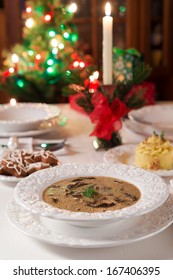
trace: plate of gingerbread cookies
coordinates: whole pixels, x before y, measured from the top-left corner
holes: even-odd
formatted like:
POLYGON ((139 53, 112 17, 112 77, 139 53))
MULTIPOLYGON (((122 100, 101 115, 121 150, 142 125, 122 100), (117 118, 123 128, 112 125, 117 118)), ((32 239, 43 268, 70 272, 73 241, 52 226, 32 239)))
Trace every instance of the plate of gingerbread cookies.
POLYGON ((53 152, 41 150, 41 151, 28 152, 23 150, 7 150, 1 155, 0 164, 0 179, 1 181, 18 183, 16 182, 18 182, 22 179, 37 171, 55 166, 59 165, 60 163, 59 159, 57 157, 53 152))

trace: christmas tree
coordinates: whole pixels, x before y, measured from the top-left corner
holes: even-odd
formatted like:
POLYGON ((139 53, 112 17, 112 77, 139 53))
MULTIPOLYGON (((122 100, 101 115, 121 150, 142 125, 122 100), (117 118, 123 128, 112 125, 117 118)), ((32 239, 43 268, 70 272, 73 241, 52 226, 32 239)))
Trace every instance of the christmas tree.
POLYGON ((53 103, 62 101, 62 91, 63 87, 72 82, 71 77, 75 77, 74 73, 78 73, 77 77, 79 78, 87 68, 87 67, 91 62, 90 56, 84 57, 77 49, 78 36, 76 26, 71 22, 76 8, 76 3, 63 5, 60 0, 37 0, 33 1, 25 0, 25 9, 23 13, 23 40, 22 44, 17 44, 8 52, 4 52, 4 65, 0 75, 0 88, 19 101, 24 102, 40 102, 53 103))

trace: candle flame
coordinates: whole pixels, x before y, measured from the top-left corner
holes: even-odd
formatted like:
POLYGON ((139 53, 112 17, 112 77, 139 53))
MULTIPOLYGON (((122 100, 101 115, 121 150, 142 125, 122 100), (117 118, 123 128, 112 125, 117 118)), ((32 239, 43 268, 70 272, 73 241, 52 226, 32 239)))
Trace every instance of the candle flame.
POLYGON ((111 6, 109 2, 107 2, 105 6, 105 12, 106 16, 110 16, 111 14, 111 6))
POLYGON ((11 98, 13 99, 10 99, 10 104, 11 106, 15 106, 16 104, 17 103, 15 98, 11 98))

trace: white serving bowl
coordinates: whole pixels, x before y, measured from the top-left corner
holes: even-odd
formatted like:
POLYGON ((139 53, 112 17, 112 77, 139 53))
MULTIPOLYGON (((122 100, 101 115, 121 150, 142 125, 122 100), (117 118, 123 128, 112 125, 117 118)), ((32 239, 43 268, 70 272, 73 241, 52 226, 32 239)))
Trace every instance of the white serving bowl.
POLYGON ((4 132, 18 132, 34 130, 38 129, 40 125, 44 122, 56 117, 60 114, 60 109, 56 106, 39 103, 18 103, 14 106, 13 106, 9 104, 2 105, 0 108, 0 130, 4 132))
POLYGON ((152 127, 153 131, 155 128, 158 132, 161 131, 165 131, 165 133, 169 133, 173 132, 173 105, 169 104, 160 104, 156 105, 153 105, 145 106, 142 108, 137 110, 133 110, 128 114, 129 118, 130 119, 136 124, 146 125, 152 127))
POLYGON ((95 164, 77 164, 73 163, 71 164, 66 164, 36 172, 19 182, 16 186, 14 192, 15 199, 18 204, 32 212, 37 214, 43 217, 50 218, 47 222, 55 224, 53 220, 58 220, 65 221, 71 224, 84 227, 96 227, 104 225, 134 216, 138 216, 151 211, 160 206, 167 198, 169 194, 169 191, 167 186, 163 179, 157 175, 136 167, 120 164, 111 164, 107 163, 95 164), (81 212, 74 212, 56 208, 44 202, 42 196, 43 191, 50 185, 58 181, 68 178, 78 177, 76 176, 105 176, 112 177, 129 182, 137 186, 141 193, 140 199, 134 205, 119 210, 93 213, 81 212))

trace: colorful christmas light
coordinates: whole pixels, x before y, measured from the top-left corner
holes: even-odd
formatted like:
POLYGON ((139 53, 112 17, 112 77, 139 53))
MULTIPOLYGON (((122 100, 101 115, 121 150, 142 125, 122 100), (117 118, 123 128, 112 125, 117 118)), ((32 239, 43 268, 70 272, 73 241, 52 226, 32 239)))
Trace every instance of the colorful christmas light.
POLYGON ((75 70, 82 72, 86 65, 85 61, 81 58, 76 49, 76 43, 78 39, 78 36, 75 25, 70 22, 73 16, 73 14, 77 9, 77 5, 74 3, 65 6, 60 4, 60 0, 52 1, 54 0, 41 0, 37 1, 31 0, 25 0, 26 8, 23 14, 24 23, 23 32, 23 43, 20 45, 15 45, 12 49, 12 53, 7 54, 7 58, 4 62, 4 69, 2 72, 3 87, 13 95, 20 96, 21 101, 32 101, 35 97, 35 101, 40 102, 57 102, 61 98, 62 88, 72 79, 73 75, 72 71, 75 70), (78 54, 76 56, 72 56, 72 54, 78 54), (28 94, 31 94, 31 100, 28 94))
POLYGON ((26 9, 26 13, 28 13, 28 14, 32 12, 32 7, 30 6, 29 5, 26 9))
POLYGON ((41 54, 37 54, 36 56, 36 60, 41 60, 41 54))
POLYGON ((51 21, 52 17, 50 14, 46 14, 44 17, 45 22, 47 22, 51 21))
POLYGON ((34 26, 34 22, 35 23, 33 18, 28 18, 25 23, 26 27, 28 28, 32 28, 34 26))
POLYGON ((10 101, 10 105, 12 106, 16 106, 17 102, 15 98, 11 98, 10 101))
POLYGON ((14 68, 12 67, 9 68, 9 72, 10 74, 14 73, 14 68))
POLYGON ((59 43, 58 44, 58 40, 54 38, 54 39, 51 40, 50 43, 53 48, 57 47, 59 43))
POLYGON ((12 60, 13 63, 18 63, 19 61, 19 56, 16 54, 12 54, 12 58, 11 56, 12 60))
POLYGON ((57 34, 56 33, 54 30, 50 30, 49 32, 49 36, 52 37, 53 37, 57 34))
POLYGON ((69 6, 68 11, 71 13, 75 13, 77 11, 77 7, 76 3, 73 3, 69 6))

